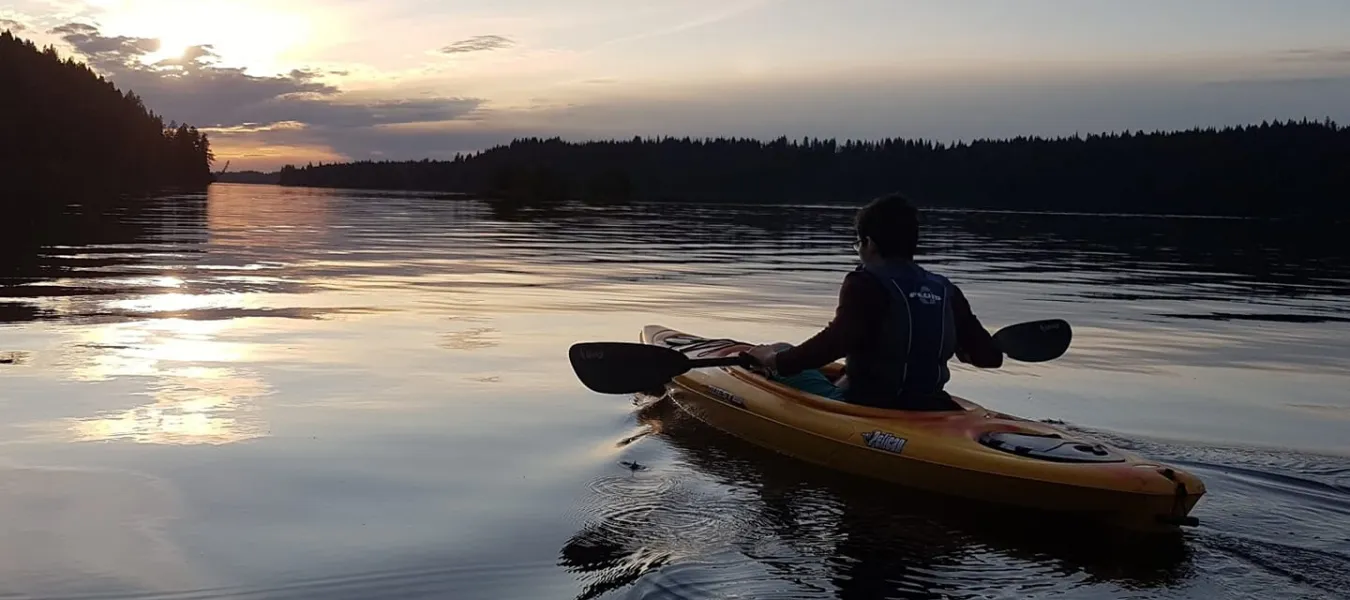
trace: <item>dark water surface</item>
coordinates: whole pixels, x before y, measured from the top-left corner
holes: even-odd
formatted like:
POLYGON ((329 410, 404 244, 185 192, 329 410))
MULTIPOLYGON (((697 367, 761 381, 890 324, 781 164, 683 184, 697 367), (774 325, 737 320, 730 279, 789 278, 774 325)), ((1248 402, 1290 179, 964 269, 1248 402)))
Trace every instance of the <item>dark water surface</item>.
POLYGON ((1124 545, 1099 535, 820 471, 747 445, 685 417, 666 400, 592 395, 570 373, 565 349, 578 340, 633 340, 647 323, 754 341, 800 341, 829 319, 838 283, 851 265, 848 209, 800 207, 651 207, 530 215, 501 211, 480 203, 404 195, 217 184, 207 197, 168 198, 146 207, 5 238, 0 279, 0 596, 56 598, 602 598, 635 597, 855 598, 1344 598, 1350 587, 1350 257, 1343 223, 933 212, 924 261, 960 283, 988 327, 1060 315, 1076 325, 1075 347, 1059 362, 984 372, 955 366, 952 390, 998 410, 1036 419, 1053 419, 1198 473, 1210 490, 1195 512, 1203 524, 1171 544, 1124 545))

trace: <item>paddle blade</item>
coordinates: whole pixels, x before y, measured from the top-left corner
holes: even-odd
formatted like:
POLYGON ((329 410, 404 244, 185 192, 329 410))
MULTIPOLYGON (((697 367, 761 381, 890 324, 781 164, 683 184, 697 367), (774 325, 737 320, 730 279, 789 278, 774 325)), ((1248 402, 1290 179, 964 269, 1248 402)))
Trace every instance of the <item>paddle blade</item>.
POLYGON ((586 387, 596 392, 610 394, 625 394, 642 392, 663 386, 674 377, 688 371, 690 360, 683 354, 675 350, 648 344, 613 342, 587 342, 575 344, 569 349, 569 358, 575 373, 586 387))
POLYGON ((1008 357, 1023 362, 1044 362, 1058 358, 1066 352, 1072 339, 1072 331, 1068 322, 1061 319, 1051 319, 1017 324, 1006 327, 994 334, 994 338, 1008 357))

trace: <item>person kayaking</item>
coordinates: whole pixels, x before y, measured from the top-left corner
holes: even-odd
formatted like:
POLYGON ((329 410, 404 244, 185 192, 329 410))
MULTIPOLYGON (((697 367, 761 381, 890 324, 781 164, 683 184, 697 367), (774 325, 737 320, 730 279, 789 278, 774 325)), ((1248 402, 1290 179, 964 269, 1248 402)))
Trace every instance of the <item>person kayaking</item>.
POLYGON ((914 262, 919 236, 918 210, 901 194, 890 194, 871 201, 856 212, 854 246, 862 263, 842 280, 835 317, 825 328, 798 346, 781 342, 756 346, 748 352, 770 377, 807 392, 856 404, 908 410, 950 410, 957 406, 943 390, 950 377, 947 364, 951 357, 980 368, 999 368, 1004 356, 998 344, 977 318, 960 289, 944 277, 924 269, 914 262), (841 358, 846 359, 844 376, 833 382, 818 369, 841 358))

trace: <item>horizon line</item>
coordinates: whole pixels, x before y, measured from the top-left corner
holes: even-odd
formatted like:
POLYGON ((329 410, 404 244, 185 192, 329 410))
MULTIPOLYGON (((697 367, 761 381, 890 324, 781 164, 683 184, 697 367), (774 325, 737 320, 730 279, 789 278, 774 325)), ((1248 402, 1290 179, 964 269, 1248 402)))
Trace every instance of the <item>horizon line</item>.
MULTIPOLYGON (((569 145, 608 144, 645 143, 687 140, 691 142, 720 141, 769 143, 784 139, 793 146, 804 140, 815 142, 834 142, 837 146, 852 143, 872 143, 893 141, 926 142, 941 146, 994 142, 1031 141, 1065 141, 1128 135, 1162 135, 1199 132, 1221 132, 1270 126, 1309 125, 1328 127, 1335 131, 1350 129, 1328 115, 1320 118, 1304 117, 1282 119, 1278 118, 1223 125, 1198 125, 1185 128, 1171 128, 1103 130, 1046 136, 1037 134, 1023 134, 999 137, 977 137, 959 138, 941 141, 932 138, 895 136, 870 138, 852 138, 824 137, 807 135, 797 136, 780 135, 772 137, 744 136, 700 136, 671 134, 647 136, 637 134, 626 137, 600 137, 577 140, 558 135, 549 136, 525 135, 469 153, 456 152, 456 156, 466 160, 496 149, 506 148, 514 144, 524 142, 559 142, 569 145)), ((367 163, 453 162, 456 158, 439 158, 424 157, 403 159, 367 159, 326 162, 310 162, 310 166, 324 166, 367 163)), ((278 173, 288 167, 296 169, 305 168, 288 163, 271 171, 248 169, 236 173, 252 172, 269 174, 278 173)))

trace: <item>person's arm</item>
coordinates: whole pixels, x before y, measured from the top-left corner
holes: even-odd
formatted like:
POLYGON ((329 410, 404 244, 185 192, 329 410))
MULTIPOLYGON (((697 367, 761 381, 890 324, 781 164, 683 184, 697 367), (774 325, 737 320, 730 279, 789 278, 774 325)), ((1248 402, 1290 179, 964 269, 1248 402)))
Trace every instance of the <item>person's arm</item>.
POLYGON ((1003 353, 997 342, 974 314, 968 301, 958 287, 952 284, 951 289, 952 301, 951 306, 954 313, 957 337, 957 358, 962 362, 981 368, 1000 368, 1003 362, 1003 353))
POLYGON ((822 367, 843 357, 863 340, 869 328, 879 321, 878 314, 885 310, 887 299, 885 292, 873 278, 861 272, 852 272, 846 276, 841 286, 835 317, 825 328, 800 345, 778 353, 774 359, 774 367, 780 375, 792 375, 803 371, 822 367))

